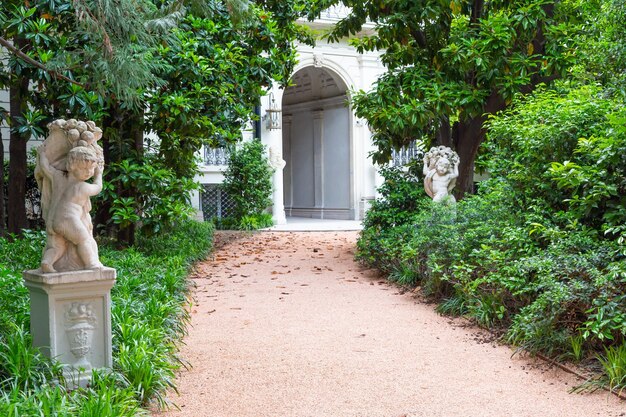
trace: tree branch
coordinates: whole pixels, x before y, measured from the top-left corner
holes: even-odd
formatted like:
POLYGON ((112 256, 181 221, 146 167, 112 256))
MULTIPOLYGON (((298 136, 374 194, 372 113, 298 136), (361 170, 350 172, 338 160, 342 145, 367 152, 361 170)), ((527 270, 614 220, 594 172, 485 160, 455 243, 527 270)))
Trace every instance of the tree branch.
POLYGON ((27 63, 35 67, 45 71, 50 74, 54 78, 63 80, 82 87, 82 88, 86 88, 85 85, 69 78, 53 70, 48 68, 43 64, 35 60, 15 47, 8 41, 0 36, 0 45, 4 47, 12 53, 27 63))

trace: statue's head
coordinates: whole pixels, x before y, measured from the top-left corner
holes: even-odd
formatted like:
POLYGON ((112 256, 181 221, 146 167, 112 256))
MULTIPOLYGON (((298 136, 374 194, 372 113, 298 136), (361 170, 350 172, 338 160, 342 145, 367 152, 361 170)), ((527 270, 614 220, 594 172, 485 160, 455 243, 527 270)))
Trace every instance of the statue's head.
POLYGON ((446 173, 450 170, 450 166, 451 166, 450 162, 447 158, 443 157, 437 161, 437 162, 435 166, 436 171, 441 175, 445 174, 446 173))
POLYGON ((67 171, 73 173, 78 178, 83 181, 91 178, 94 174, 96 166, 98 162, 98 158, 94 149, 90 147, 82 146, 76 146, 69 151, 68 153, 66 165, 67 171))

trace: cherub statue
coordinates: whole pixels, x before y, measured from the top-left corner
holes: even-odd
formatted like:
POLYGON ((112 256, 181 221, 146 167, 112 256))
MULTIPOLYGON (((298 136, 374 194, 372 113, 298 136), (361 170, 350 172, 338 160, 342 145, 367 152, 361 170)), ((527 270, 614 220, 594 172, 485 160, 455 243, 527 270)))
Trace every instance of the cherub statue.
POLYGON ((40 267, 44 273, 73 270, 98 268, 102 266, 98 258, 98 249, 93 234, 93 227, 90 215, 91 206, 90 197, 98 194, 102 189, 102 173, 104 164, 101 149, 95 142, 95 124, 87 127, 87 123, 71 120, 66 123, 56 121, 49 125, 50 134, 44 143, 38 149, 36 177, 42 193, 42 212, 46 224, 47 242, 40 267), (93 182, 86 182, 93 177, 93 182))
POLYGON ((425 176, 424 181, 425 190, 434 202, 449 204, 457 202, 451 193, 456 183, 456 179, 458 176, 458 169, 460 160, 457 153, 448 147, 440 146, 431 149, 424 157, 424 161, 423 172, 425 176))

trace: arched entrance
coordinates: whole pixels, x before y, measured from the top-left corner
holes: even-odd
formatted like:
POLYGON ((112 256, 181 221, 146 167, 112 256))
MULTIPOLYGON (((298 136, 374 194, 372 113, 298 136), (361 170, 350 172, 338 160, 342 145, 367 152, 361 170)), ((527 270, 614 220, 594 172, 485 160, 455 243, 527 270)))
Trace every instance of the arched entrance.
POLYGON ((355 212, 352 191, 354 184, 351 174, 352 170, 351 157, 352 152, 351 129, 351 113, 347 103, 347 86, 335 72, 327 68, 308 66, 296 72, 293 77, 293 85, 285 90, 282 101, 283 117, 283 157, 287 163, 283 172, 285 212, 287 216, 329 219, 354 219, 355 212))

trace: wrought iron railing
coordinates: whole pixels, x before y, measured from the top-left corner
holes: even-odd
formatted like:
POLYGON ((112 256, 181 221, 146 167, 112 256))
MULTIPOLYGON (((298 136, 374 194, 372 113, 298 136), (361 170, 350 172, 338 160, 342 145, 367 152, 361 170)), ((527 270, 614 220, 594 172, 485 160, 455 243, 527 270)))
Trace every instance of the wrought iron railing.
POLYGON ((227 165, 229 160, 230 155, 230 151, 225 148, 216 148, 204 147, 204 164, 209 166, 222 165, 227 165))
POLYGON ((222 188, 221 184, 204 184, 201 196, 201 208, 203 215, 205 221, 210 221, 214 218, 223 218, 232 215, 235 205, 234 201, 222 188))

